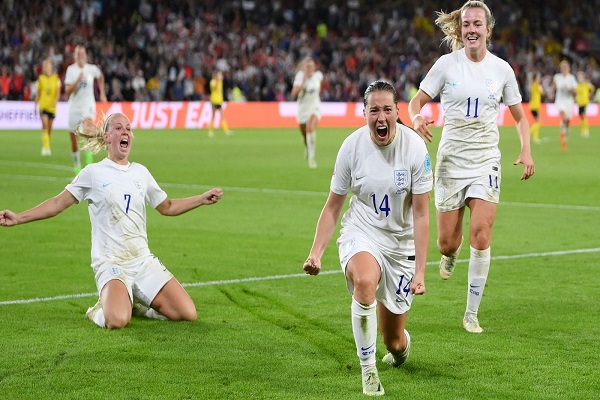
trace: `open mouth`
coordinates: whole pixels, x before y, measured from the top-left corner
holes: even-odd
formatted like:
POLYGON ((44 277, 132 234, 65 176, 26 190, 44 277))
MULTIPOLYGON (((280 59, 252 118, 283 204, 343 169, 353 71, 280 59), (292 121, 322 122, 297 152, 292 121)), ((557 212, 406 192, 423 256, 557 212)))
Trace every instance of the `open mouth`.
POLYGON ((377 135, 381 138, 385 138, 387 136, 388 132, 388 127, 386 126, 378 126, 376 129, 376 131, 377 135))
POLYGON ((129 140, 126 138, 122 138, 120 142, 120 147, 124 149, 128 148, 129 144, 129 140))

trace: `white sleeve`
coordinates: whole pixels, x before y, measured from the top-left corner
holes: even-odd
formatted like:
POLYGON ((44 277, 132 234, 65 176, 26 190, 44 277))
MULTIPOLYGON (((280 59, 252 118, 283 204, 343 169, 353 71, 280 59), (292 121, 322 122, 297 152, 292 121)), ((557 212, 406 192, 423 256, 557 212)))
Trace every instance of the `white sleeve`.
POLYGON ((330 189, 333 192, 339 195, 343 195, 347 194, 351 187, 351 181, 352 177, 351 172, 352 157, 351 156, 351 147, 347 138, 343 143, 338 153, 331 182, 330 189))
POLYGON ((71 84, 75 82, 77 78, 74 74, 75 74, 75 70, 71 66, 67 67, 67 68, 64 81, 65 85, 67 85, 71 84))
POLYGON ((150 173, 146 169, 148 178, 147 179, 147 189, 145 201, 149 205, 153 208, 155 208, 163 202, 167 197, 166 192, 161 189, 156 181, 150 173))
POLYGON ((505 105, 510 106, 521 103, 522 97, 519 90, 519 86, 514 72, 511 67, 507 65, 508 70, 507 73, 507 80, 503 90, 502 98, 505 105))
POLYGON ((86 167, 82 169, 78 175, 74 178, 72 182, 64 188, 71 193, 76 199, 78 203, 85 200, 89 200, 92 187, 92 182, 93 180, 90 166, 86 166, 86 167))
POLYGON ((443 89, 445 84, 444 62, 445 58, 443 57, 436 61, 418 87, 422 90, 432 99, 439 95, 443 89))
POLYGON ((102 74, 101 71, 97 65, 93 65, 93 74, 95 79, 99 79, 102 74))
POLYGON ((296 73, 294 81, 293 86, 301 86, 303 82, 304 74, 302 71, 300 71, 296 73))
POLYGON ((417 142, 418 145, 414 152, 415 156, 412 171, 412 185, 411 192, 414 194, 422 194, 430 192, 433 187, 433 176, 431 160, 424 142, 417 142))

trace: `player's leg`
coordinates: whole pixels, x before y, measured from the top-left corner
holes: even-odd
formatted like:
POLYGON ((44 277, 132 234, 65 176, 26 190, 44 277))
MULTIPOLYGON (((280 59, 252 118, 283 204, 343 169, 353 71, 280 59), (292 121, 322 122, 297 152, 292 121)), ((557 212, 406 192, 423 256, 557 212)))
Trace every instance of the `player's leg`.
POLYGON ((567 140, 568 130, 569 120, 565 111, 561 109, 559 113, 561 121, 560 128, 560 135, 559 137, 562 151, 567 149, 567 140))
POLYGON ((586 106, 583 106, 579 107, 579 113, 581 121, 580 128, 582 137, 589 137, 589 124, 586 115, 586 106))
POLYGON ((440 276, 444 279, 448 279, 453 273, 462 246, 463 236, 462 231, 463 219, 465 209, 463 205, 461 208, 449 211, 436 211, 438 235, 437 245, 439 250, 442 255, 439 266, 440 276))
POLYGON ((379 303, 378 308, 379 326, 382 336, 384 344, 388 352, 383 359, 384 362, 394 367, 398 367, 404 363, 410 354, 410 336, 405 327, 408 312, 401 314, 396 314, 388 310, 383 304, 379 303))
POLYGON ((151 307, 170 320, 177 321, 193 321, 197 320, 197 314, 195 305, 188 293, 174 277, 166 283, 158 293, 152 302, 151 307))
POLYGON ((539 133, 540 129, 539 115, 539 111, 537 110, 531 110, 534 117, 534 122, 531 126, 530 130, 534 141, 534 143, 540 143, 539 133))
POLYGON ((69 121, 68 125, 71 144, 71 148, 74 166, 74 170, 77 175, 81 169, 81 165, 79 149, 78 138, 76 130, 80 121, 80 116, 76 113, 69 111, 69 121))
POLYGON ((362 370, 362 379, 363 393, 369 395, 384 395, 384 390, 379 379, 376 364, 377 318, 377 303, 375 299, 377 287, 381 277, 381 268, 373 255, 365 251, 361 251, 352 256, 348 262, 345 271, 346 278, 353 291, 351 310, 352 328, 358 356, 362 370))
POLYGON ((133 286, 133 295, 136 300, 136 304, 134 304, 134 314, 138 316, 143 316, 156 319, 166 319, 178 321, 183 320, 188 320, 192 321, 197 319, 197 315, 195 306, 191 298, 181 285, 160 261, 157 257, 151 257, 144 261, 136 276, 133 286), (137 301, 141 302, 142 306, 138 305, 137 301))
MULTIPOLYGON (((93 154, 91 151, 87 150, 83 150, 82 153, 85 165, 88 165, 93 163, 93 154)), ((94 124, 94 118, 96 117, 84 117, 82 123, 85 126, 90 126, 94 124)))
POLYGON ((308 158, 309 168, 317 168, 316 158, 315 160, 316 152, 316 128, 318 120, 318 115, 312 114, 309 118, 306 125, 305 136, 307 147, 308 158))
POLYGON ((496 214, 497 204, 492 202, 476 198, 472 198, 468 200, 468 205, 471 211, 470 224, 470 255, 468 276, 467 303, 463 324, 464 328, 468 331, 474 333, 481 333, 483 330, 479 325, 477 316, 489 272, 490 264, 490 250, 492 230, 496 214))
POLYGON ((86 317, 101 327, 111 329, 117 329, 125 327, 131 319, 131 298, 128 290, 124 282, 118 279, 114 278, 104 284, 100 293, 100 298, 96 304, 88 309, 86 313, 86 317))
POLYGON ((304 145, 307 147, 307 124, 305 123, 300 123, 299 126, 301 135, 302 135, 304 145))
POLYGON ((125 327, 130 322, 132 313, 132 302, 126 286, 123 282, 117 279, 113 279, 108 282, 101 291, 101 295, 100 297, 104 314, 105 324, 108 329, 116 329, 125 327))
POLYGON ((55 114, 53 114, 48 116, 48 123, 47 127, 48 139, 48 149, 51 150, 51 139, 53 131, 53 125, 55 117, 55 114))
POLYGON ((50 150, 49 117, 44 111, 40 112, 41 116, 42 124, 42 145, 41 156, 50 156, 50 150))
POLYGON ((234 133, 230 130, 224 115, 223 105, 220 109, 221 125, 222 127, 225 133, 225 134, 229 136, 233 134, 234 133))
POLYGON ((216 114, 219 109, 217 105, 215 104, 211 104, 212 108, 212 113, 211 120, 209 125, 208 134, 209 137, 214 137, 214 123, 216 114))

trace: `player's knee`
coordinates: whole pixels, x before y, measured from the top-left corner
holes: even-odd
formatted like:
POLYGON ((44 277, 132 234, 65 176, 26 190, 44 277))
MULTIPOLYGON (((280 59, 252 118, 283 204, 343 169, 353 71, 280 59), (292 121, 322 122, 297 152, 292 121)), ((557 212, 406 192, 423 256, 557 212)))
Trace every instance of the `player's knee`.
POLYGON ((119 315, 105 316, 105 324, 107 329, 121 329, 127 326, 131 318, 124 314, 119 315))
POLYGON ((460 245, 460 239, 457 243, 455 240, 448 239, 444 239, 440 238, 437 243, 440 253, 446 256, 450 256, 454 254, 457 250, 460 245))
POLYGON ((391 354, 396 354, 400 353, 404 351, 407 345, 406 339, 404 334, 400 336, 388 337, 384 337, 383 340, 385 346, 388 352, 393 353, 391 354))
POLYGON ((187 307, 186 308, 183 312, 181 316, 181 320, 186 321, 195 321, 198 319, 197 314, 196 308, 192 303, 191 306, 187 307))

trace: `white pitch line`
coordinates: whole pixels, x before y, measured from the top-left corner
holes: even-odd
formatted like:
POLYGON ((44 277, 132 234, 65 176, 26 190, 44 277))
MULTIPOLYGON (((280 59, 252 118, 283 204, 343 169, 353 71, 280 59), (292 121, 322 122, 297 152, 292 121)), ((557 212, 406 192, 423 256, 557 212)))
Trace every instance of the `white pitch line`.
MULTIPOLYGON (((263 281, 283 279, 307 277, 309 276, 303 273, 290 274, 270 276, 245 278, 237 279, 187 283, 183 283, 182 286, 187 287, 199 287, 236 284, 242 283, 263 281)), ((600 248, 591 248, 587 249, 582 249, 536 253, 531 253, 518 255, 496 256, 491 258, 492 261, 553 256, 562 256, 575 254, 594 253, 600 252, 600 248)), ((97 296, 96 292, 92 293, 85 293, 55 296, 49 297, 0 301, 0 306, 5 305, 27 304, 32 303, 44 302, 97 296)), ((341 269, 320 272, 320 275, 328 275, 342 273, 341 269)), ((440 261, 430 261, 426 265, 437 265, 440 261)), ((468 259, 458 259, 457 263, 465 263, 469 261, 468 259)))

